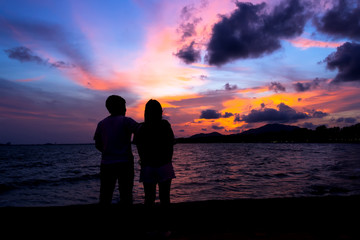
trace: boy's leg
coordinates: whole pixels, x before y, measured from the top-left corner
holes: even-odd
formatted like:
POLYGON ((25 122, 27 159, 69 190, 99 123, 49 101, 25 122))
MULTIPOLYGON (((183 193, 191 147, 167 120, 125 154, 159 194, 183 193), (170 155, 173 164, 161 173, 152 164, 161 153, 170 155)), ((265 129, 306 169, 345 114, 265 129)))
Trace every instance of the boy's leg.
POLYGON ((133 162, 128 162, 124 163, 120 163, 117 170, 118 172, 118 181, 120 197, 120 203, 126 205, 131 205, 133 202, 133 195, 134 175, 134 166, 133 162))
POLYGON ((100 167, 100 204, 103 205, 110 205, 112 201, 113 193, 116 183, 116 176, 114 173, 112 166, 111 167, 112 164, 107 165, 103 163, 100 167))

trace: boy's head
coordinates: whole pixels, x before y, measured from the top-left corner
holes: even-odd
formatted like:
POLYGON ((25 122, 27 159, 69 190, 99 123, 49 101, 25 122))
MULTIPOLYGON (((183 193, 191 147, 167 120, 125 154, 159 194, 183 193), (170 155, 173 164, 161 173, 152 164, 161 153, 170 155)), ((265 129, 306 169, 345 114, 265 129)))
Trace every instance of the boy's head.
POLYGON ((108 97, 106 101, 106 107, 110 114, 113 115, 121 115, 125 116, 126 108, 126 103, 125 99, 117 95, 112 95, 108 97))

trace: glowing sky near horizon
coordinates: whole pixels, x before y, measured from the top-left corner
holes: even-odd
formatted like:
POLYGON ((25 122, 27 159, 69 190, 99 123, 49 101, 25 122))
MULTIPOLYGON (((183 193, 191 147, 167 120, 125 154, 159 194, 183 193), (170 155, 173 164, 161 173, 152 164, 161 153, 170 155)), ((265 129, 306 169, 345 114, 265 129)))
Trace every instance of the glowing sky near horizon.
POLYGON ((289 124, 313 129, 320 125, 344 127, 358 123, 360 119, 360 8, 358 1, 328 0, 281 0, 247 1, 217 0, 186 1, 148 0, 118 1, 80 0, 47 1, 43 0, 0 0, 0 143, 91 143, 96 123, 108 115, 104 105, 107 96, 114 94, 122 95, 127 101, 127 115, 139 122, 143 121, 144 104, 151 98, 159 100, 164 109, 165 116, 172 125, 176 137, 184 137, 199 133, 219 132, 223 134, 232 134, 271 123, 289 124))

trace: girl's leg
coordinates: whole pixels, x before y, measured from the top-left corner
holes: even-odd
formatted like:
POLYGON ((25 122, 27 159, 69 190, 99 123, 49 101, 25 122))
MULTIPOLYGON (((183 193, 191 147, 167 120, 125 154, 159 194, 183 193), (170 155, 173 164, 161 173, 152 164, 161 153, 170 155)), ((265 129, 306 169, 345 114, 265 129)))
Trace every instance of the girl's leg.
POLYGON ((159 192, 160 204, 165 207, 169 206, 170 204, 170 195, 171 181, 172 181, 171 179, 160 183, 159 184, 159 192))
POLYGON ((145 195, 145 206, 150 207, 154 206, 155 205, 156 191, 156 183, 147 183, 145 182, 143 183, 145 195))
POLYGON ((171 183, 171 179, 164 182, 159 183, 159 188, 160 208, 160 222, 160 227, 161 231, 167 234, 169 234, 170 227, 169 222, 170 216, 172 215, 170 205, 170 193, 171 183))

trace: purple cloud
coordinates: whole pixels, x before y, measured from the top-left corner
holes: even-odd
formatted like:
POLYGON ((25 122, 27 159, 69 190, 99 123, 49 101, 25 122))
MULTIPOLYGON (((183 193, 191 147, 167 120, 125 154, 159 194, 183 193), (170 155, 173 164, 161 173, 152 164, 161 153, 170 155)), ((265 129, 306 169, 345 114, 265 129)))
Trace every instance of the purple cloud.
POLYGON ((21 46, 22 47, 17 47, 9 49, 4 50, 4 51, 8 56, 9 58, 17 60, 21 62, 34 62, 40 64, 46 64, 46 61, 44 60, 40 57, 36 55, 28 48, 21 46))
POLYGON ((360 81, 360 44, 347 42, 341 46, 337 48, 337 51, 329 55, 324 61, 327 65, 327 69, 333 70, 337 69, 338 73, 332 82, 338 83, 343 82, 347 82, 360 81))
POLYGON ((213 29, 212 36, 207 47, 208 55, 207 59, 210 65, 222 65, 228 62, 238 59, 257 58, 275 51, 281 48, 280 40, 284 38, 292 38, 300 35, 303 31, 308 15, 302 2, 298 0, 291 0, 282 2, 274 8, 272 12, 265 11, 266 3, 253 5, 252 3, 248 3, 236 2, 237 8, 229 17, 223 16, 221 21, 214 25, 213 29))
POLYGON ((338 0, 337 3, 322 16, 320 17, 315 17, 313 21, 318 30, 324 33, 335 37, 342 38, 347 37, 356 40, 360 40, 360 8, 359 4, 354 3, 348 0, 338 0))
POLYGON ((67 63, 63 61, 49 62, 49 60, 48 59, 44 59, 34 54, 32 50, 26 47, 22 46, 21 47, 17 47, 9 49, 4 50, 4 51, 8 56, 9 58, 17 60, 21 62, 33 62, 42 65, 46 65, 51 67, 60 68, 72 68, 77 67, 73 64, 67 63))
POLYGON ((258 110, 253 109, 248 115, 244 115, 240 118, 239 114, 238 117, 234 120, 237 121, 245 121, 246 123, 267 122, 278 122, 282 123, 297 122, 298 120, 305 119, 310 117, 308 114, 304 113, 298 112, 290 107, 283 103, 278 104, 278 109, 268 108, 263 107, 262 109, 258 110))
POLYGON ((193 41, 189 46, 185 46, 176 53, 174 55, 176 56, 182 60, 187 64, 190 64, 198 61, 201 59, 200 50, 196 50, 194 47, 195 42, 193 41))
POLYGON ((200 118, 209 119, 217 119, 221 118, 221 113, 220 113, 215 110, 207 109, 209 110, 205 110, 201 112, 200 118))
POLYGON ((269 90, 272 90, 276 92, 276 93, 278 92, 282 92, 286 91, 286 89, 281 83, 277 82, 271 82, 269 88, 269 90))

